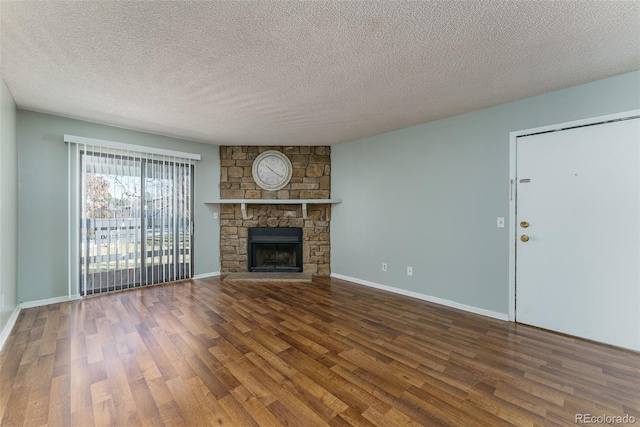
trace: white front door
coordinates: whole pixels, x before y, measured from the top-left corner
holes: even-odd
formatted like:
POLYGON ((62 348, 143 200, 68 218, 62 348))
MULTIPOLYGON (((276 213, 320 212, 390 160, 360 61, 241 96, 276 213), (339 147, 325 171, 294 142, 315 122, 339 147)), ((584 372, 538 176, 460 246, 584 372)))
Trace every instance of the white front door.
POLYGON ((640 351, 640 119, 637 118, 517 138, 516 217, 516 321, 584 338, 640 351))

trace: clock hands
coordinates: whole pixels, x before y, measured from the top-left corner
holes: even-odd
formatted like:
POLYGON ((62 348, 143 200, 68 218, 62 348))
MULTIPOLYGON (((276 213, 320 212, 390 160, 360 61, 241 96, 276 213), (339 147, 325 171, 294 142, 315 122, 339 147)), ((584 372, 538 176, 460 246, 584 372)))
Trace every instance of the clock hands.
POLYGON ((267 168, 275 174, 281 178, 284 178, 284 176, 272 169, 269 165, 265 164, 266 169, 267 168))

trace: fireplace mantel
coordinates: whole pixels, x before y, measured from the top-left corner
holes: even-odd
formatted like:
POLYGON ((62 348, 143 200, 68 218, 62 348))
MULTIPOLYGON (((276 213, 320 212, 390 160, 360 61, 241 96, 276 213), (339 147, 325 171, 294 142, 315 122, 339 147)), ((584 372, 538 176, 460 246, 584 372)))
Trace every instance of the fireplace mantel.
POLYGON ((307 219, 307 204, 337 204, 342 203, 342 199, 217 199, 210 201, 204 203, 207 204, 240 204, 243 217, 243 219, 248 219, 246 207, 249 204, 275 204, 280 205, 289 204, 302 205, 302 209, 303 219, 307 219))

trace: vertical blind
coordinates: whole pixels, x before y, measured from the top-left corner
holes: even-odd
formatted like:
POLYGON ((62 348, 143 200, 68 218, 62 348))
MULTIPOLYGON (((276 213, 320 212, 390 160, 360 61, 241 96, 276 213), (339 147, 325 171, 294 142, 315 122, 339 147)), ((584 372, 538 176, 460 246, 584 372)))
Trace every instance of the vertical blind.
POLYGON ((70 225, 76 223, 76 245, 70 244, 70 259, 75 259, 77 267, 70 269, 70 276, 77 276, 76 287, 81 295, 87 295, 185 279, 192 276, 193 178, 195 155, 157 150, 150 152, 149 148, 102 141, 70 138, 69 163, 75 165, 75 180, 70 176, 70 225))

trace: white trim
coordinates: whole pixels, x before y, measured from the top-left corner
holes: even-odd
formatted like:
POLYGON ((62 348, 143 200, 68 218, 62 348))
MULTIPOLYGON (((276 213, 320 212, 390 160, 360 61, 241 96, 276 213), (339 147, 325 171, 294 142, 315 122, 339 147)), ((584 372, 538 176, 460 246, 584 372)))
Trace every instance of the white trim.
POLYGON ((577 120, 532 128, 510 132, 510 135, 521 136, 545 132, 554 131, 570 128, 590 125, 605 122, 617 120, 626 119, 640 115, 640 109, 636 109, 623 112, 577 120))
POLYGON ((219 276, 221 275, 220 271, 216 271, 216 272, 205 273, 196 275, 193 276, 192 279, 197 280, 206 278, 210 277, 214 277, 219 276))
POLYGON ((509 151, 509 205, 508 220, 509 224, 508 231, 509 246, 508 263, 508 290, 509 306, 508 317, 510 321, 515 321, 516 299, 515 291, 516 291, 515 283, 516 271, 516 223, 516 195, 517 184, 516 175, 517 149, 516 141, 517 139, 516 132, 510 132, 509 151))
POLYGON ((152 147, 136 145, 85 137, 65 134, 64 139, 65 142, 80 144, 99 146, 101 147, 118 149, 127 151, 131 151, 174 157, 196 160, 201 160, 201 154, 188 153, 152 147))
POLYGON ((18 304, 15 308, 7 323, 4 328, 0 334, 0 352, 2 351, 5 344, 18 318, 18 316, 21 310, 21 308, 18 304))
POLYGON ((80 295, 76 293, 76 295, 56 297, 52 298, 32 301, 24 302, 20 303, 20 308, 23 309, 36 307, 65 302, 71 301, 78 300, 82 299, 80 295))
MULTIPOLYGON (((71 247, 75 246, 75 251, 74 258, 69 258, 70 270, 70 274, 68 278, 69 284, 68 296, 71 297, 75 293, 80 294, 80 273, 81 246, 80 242, 81 234, 80 227, 82 218, 81 207, 82 180, 86 178, 81 174, 82 170, 82 163, 80 153, 79 145, 76 143, 75 157, 76 163, 74 172, 75 178, 75 191, 72 193, 70 188, 70 196, 73 194, 75 197, 74 213, 70 213, 70 228, 67 233, 74 238, 74 242, 79 242, 74 245, 70 242, 71 247)), ((69 181, 70 186, 72 181, 69 181)), ((86 173, 86 165, 85 170, 86 173)))
POLYGON ((67 246, 68 263, 67 267, 68 281, 68 295, 71 295, 72 259, 72 244, 71 231, 73 227, 72 223, 71 206, 71 145, 67 145, 67 157, 68 155, 67 164, 67 181, 67 206, 68 210, 67 213, 68 219, 67 224, 68 228, 67 233, 67 246))
POLYGON ((235 204, 239 203, 254 204, 327 204, 339 204, 344 201, 341 199, 216 199, 204 202, 204 204, 235 204))
POLYGON ((507 314, 484 309, 459 303, 454 301, 406 290, 376 283, 365 280, 342 275, 340 274, 332 273, 331 277, 382 290, 438 304, 462 310, 468 312, 505 321, 508 320, 507 314))
POLYGON ((522 136, 577 127, 630 118, 640 116, 640 109, 637 109, 623 112, 567 122, 510 132, 509 137, 509 181, 513 180, 513 189, 510 188, 509 209, 509 290, 509 320, 516 321, 516 210, 517 188, 517 138, 522 136))
POLYGON ((342 203, 342 199, 216 199, 214 200, 203 203, 208 204, 235 204, 239 203, 241 206, 241 210, 244 220, 249 219, 247 212, 247 205, 252 204, 298 204, 302 206, 302 215, 303 219, 307 219, 307 204, 337 204, 342 203))

